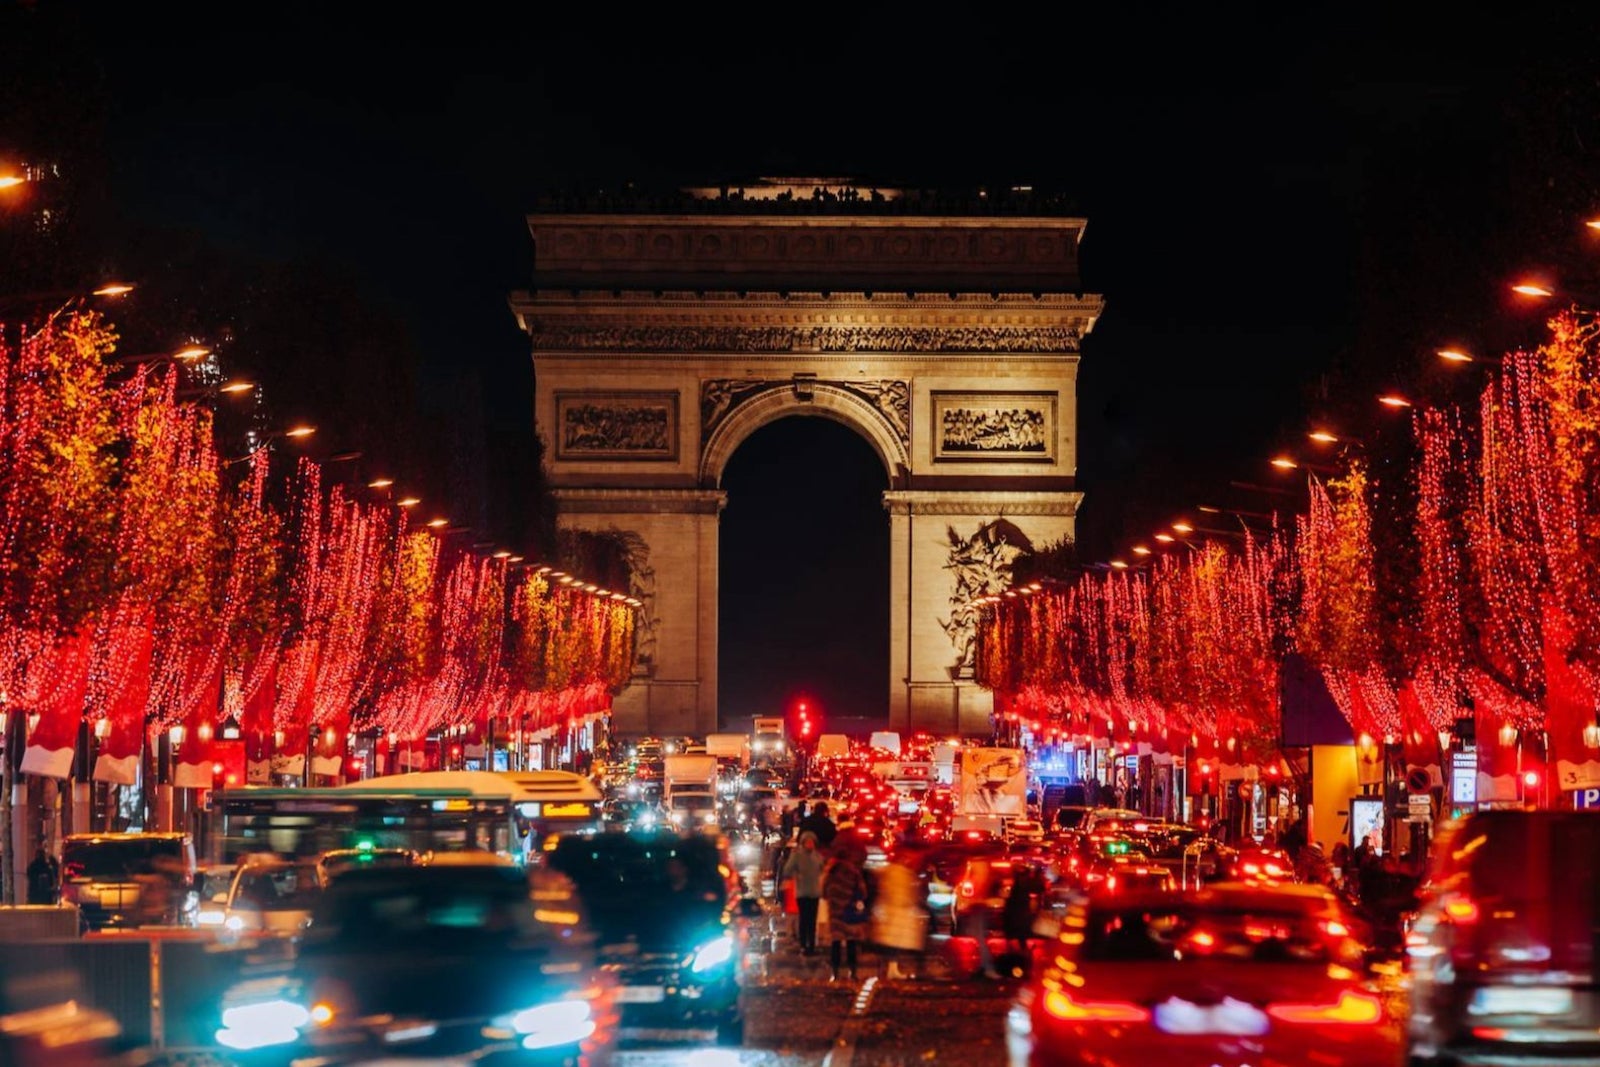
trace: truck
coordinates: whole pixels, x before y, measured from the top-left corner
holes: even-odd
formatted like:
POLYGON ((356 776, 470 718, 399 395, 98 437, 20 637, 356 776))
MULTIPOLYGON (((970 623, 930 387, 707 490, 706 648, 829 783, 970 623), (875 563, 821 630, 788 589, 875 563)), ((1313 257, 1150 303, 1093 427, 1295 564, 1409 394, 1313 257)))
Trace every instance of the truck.
POLYGON ((741 770, 748 759, 751 739, 742 734, 719 733, 706 736, 705 753, 721 760, 738 764, 741 770))
POLYGON ((751 751, 755 757, 779 761, 784 760, 788 754, 785 720, 781 717, 756 717, 753 721, 751 751))
POLYGON ((673 825, 686 829, 716 828, 720 822, 717 790, 718 768, 717 757, 708 753, 666 755, 663 760, 663 787, 662 802, 673 825))

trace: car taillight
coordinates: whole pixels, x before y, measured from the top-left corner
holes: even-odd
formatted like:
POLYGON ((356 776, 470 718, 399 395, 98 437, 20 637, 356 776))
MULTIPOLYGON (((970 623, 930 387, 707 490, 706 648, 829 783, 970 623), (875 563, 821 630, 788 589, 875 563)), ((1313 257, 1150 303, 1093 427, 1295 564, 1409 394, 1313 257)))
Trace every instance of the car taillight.
POLYGON ((959 891, 960 895, 964 897, 973 897, 975 890, 974 883, 969 880, 965 880, 960 884, 959 891))
POLYGON ((1371 1025, 1380 1022, 1383 1017, 1382 1004, 1375 996, 1346 989, 1333 1004, 1274 1004, 1267 1007, 1267 1014, 1281 1021, 1299 1024, 1371 1025))
POLYGON ((1346 937, 1350 935, 1349 928, 1344 924, 1336 920, 1328 920, 1322 922, 1320 926, 1324 933, 1336 937, 1346 937))
POLYGON ((1445 914, 1453 921, 1459 924, 1468 924, 1476 922, 1479 916, 1479 910, 1477 904, 1469 898, 1457 895, 1451 895, 1443 900, 1442 905, 1445 914))
POLYGON ((1060 991, 1053 991, 1046 994, 1044 1006, 1046 1013, 1053 1017, 1067 1021, 1124 1022, 1132 1023, 1149 1021, 1149 1011, 1135 1004, 1124 1002, 1079 1001, 1060 991))

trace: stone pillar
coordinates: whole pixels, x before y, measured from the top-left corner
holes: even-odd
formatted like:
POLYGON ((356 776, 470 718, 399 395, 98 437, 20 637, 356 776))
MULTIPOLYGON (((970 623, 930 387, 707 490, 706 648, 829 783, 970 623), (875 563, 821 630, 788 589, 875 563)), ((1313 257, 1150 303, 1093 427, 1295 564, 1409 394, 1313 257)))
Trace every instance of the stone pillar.
POLYGON ((926 731, 941 736, 984 737, 991 732, 992 695, 972 680, 973 599, 1002 590, 1010 583, 1010 563, 1021 553, 1073 535, 1076 509, 1082 495, 1075 492, 1030 492, 890 490, 883 497, 891 518, 890 728, 904 732, 926 731))
POLYGON ((721 490, 563 488, 555 490, 561 528, 618 533, 629 543, 634 585, 628 592, 640 599, 639 662, 633 682, 615 699, 613 728, 620 736, 702 735, 717 732, 718 521, 727 496, 721 490))

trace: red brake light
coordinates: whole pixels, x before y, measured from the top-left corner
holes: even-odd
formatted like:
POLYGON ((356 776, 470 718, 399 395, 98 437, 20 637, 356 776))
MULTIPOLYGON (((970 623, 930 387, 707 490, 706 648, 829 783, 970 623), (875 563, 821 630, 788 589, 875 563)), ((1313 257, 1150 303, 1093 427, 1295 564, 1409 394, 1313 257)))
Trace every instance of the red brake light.
POLYGON ((1351 990, 1343 990, 1335 1003, 1319 1005, 1305 1004, 1280 1004, 1267 1006, 1267 1014, 1284 1022, 1309 1024, 1370 1025, 1380 1022, 1383 1017, 1382 1004, 1376 997, 1351 990))
POLYGON ((1446 899, 1443 903, 1443 910, 1450 919, 1459 924, 1469 924, 1475 922, 1479 916, 1479 909, 1475 902, 1468 898, 1460 896, 1453 896, 1446 899))
POLYGON ((1331 936, 1338 937, 1346 937, 1350 935, 1350 930, 1345 924, 1336 920, 1327 920, 1320 924, 1323 931, 1331 936))
POLYGON ((1059 990, 1047 993, 1044 1002, 1045 1011, 1055 1018, 1076 1022, 1084 1021, 1105 1022, 1146 1022, 1149 1017, 1148 1011, 1132 1003, 1112 1002, 1077 1001, 1059 990))

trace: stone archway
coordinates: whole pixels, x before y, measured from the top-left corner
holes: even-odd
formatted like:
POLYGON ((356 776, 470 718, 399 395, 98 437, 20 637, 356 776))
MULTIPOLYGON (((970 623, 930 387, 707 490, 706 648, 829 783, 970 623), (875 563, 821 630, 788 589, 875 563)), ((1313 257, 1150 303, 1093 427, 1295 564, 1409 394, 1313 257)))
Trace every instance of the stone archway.
POLYGON ((698 479, 704 488, 719 488, 723 471, 731 455, 753 432, 779 419, 796 415, 827 418, 855 431, 871 445, 883 464, 891 487, 898 486, 911 467, 907 444, 909 420, 909 390, 901 381, 842 383, 808 380, 801 382, 746 381, 743 389, 731 388, 719 381, 710 391, 703 386, 702 393, 712 392, 721 406, 702 448, 698 479))
POLYGON ((532 343, 536 364, 535 409, 563 527, 618 531, 635 555, 636 593, 643 601, 641 671, 615 704, 617 727, 625 733, 702 734, 717 730, 718 538, 722 474, 731 455, 756 429, 793 414, 833 419, 867 439, 888 474, 890 660, 884 703, 892 729, 987 734, 990 698, 970 681, 970 601, 1003 581, 1015 551, 1071 535, 1080 495, 1076 490, 1075 383, 1079 344, 1099 316, 1101 300, 1078 292, 1077 248, 1084 221, 1070 216, 906 215, 884 198, 851 201, 861 210, 826 216, 745 191, 736 201, 712 197, 672 214, 558 211, 532 215, 536 289, 513 295, 512 306, 532 343))

